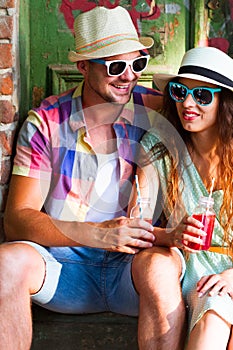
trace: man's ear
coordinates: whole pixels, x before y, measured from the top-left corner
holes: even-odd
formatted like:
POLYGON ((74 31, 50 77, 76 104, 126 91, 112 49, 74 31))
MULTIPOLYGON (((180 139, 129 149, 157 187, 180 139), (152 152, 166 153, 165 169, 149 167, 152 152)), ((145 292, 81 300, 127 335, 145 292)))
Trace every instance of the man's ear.
POLYGON ((84 61, 78 61, 77 64, 77 69, 81 72, 79 73, 85 74, 87 70, 88 61, 86 60, 82 60, 84 61))

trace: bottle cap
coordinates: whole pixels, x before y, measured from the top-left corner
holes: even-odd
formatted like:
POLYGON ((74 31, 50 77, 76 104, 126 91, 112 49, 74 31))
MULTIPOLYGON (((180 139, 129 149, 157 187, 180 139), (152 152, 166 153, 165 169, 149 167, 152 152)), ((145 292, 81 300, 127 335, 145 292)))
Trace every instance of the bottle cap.
POLYGON ((205 196, 199 198, 199 204, 205 204, 209 206, 213 205, 214 203, 214 199, 211 197, 203 197, 205 196))

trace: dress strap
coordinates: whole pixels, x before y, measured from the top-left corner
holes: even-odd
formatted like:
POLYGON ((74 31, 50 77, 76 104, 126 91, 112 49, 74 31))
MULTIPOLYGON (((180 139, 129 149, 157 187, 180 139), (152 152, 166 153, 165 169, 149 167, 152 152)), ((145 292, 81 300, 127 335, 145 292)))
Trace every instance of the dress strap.
POLYGON ((233 259, 233 251, 228 247, 227 247, 211 246, 208 250, 208 251, 216 253, 228 255, 229 256, 233 259))

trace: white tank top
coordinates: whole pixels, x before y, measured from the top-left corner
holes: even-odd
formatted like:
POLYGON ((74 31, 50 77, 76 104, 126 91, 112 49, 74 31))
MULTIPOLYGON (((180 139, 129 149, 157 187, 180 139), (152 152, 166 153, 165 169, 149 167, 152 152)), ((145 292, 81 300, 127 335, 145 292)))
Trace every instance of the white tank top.
POLYGON ((118 152, 116 152, 109 154, 97 154, 98 166, 98 171, 94 187, 91 194, 90 199, 90 208, 87 214, 86 220, 89 221, 98 222, 111 219, 120 215, 124 215, 122 209, 119 205, 119 190, 120 170, 118 152))

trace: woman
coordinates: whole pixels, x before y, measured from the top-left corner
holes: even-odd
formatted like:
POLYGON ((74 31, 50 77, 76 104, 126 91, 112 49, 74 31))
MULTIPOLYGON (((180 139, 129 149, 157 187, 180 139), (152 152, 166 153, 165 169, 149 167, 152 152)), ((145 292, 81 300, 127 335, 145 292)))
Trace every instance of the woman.
POLYGON ((186 271, 182 286, 189 314, 189 336, 187 343, 187 350, 226 349, 233 349, 232 327, 233 323, 233 260, 229 255, 233 248, 232 234, 233 230, 233 75, 233 60, 219 49, 208 47, 190 49, 184 56, 178 74, 174 75, 159 74, 154 76, 154 82, 164 93, 164 106, 163 111, 165 127, 161 127, 161 121, 142 139, 142 144, 147 156, 147 161, 138 172, 139 184, 142 197, 149 194, 156 198, 158 192, 162 192, 161 201, 157 199, 157 204, 162 201, 166 224, 165 229, 155 227, 154 232, 157 239, 156 244, 177 247, 183 250, 186 261, 186 271), (199 243, 205 233, 200 228, 200 223, 191 217, 200 197, 209 195, 210 188, 214 183, 213 196, 216 215, 212 244, 217 252, 209 251, 196 251, 188 247, 189 242, 199 243), (198 232, 201 239, 195 238, 192 234, 198 232), (177 228, 168 230, 168 226, 177 228))

